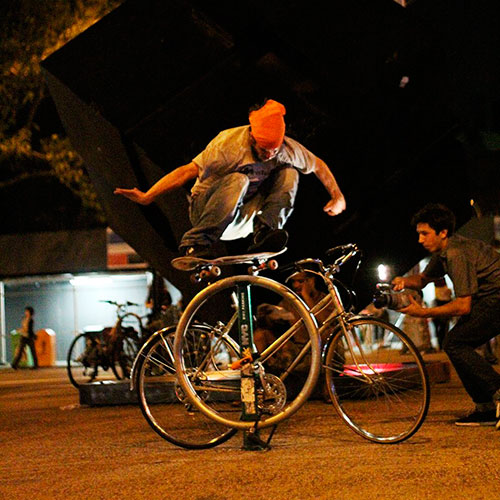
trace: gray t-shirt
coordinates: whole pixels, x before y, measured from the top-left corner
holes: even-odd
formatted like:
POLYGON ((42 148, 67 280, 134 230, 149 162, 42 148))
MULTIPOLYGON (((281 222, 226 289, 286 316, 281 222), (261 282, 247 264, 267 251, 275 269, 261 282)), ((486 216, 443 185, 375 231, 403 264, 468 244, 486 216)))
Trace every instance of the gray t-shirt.
POLYGON ((208 144, 204 151, 195 157, 193 161, 199 168, 199 175, 192 189, 192 195, 202 193, 211 187, 214 182, 226 175, 233 172, 240 172, 246 174, 250 180, 250 185, 246 195, 247 198, 255 194, 259 186, 275 168, 285 165, 295 167, 301 172, 307 174, 313 171, 319 159, 298 142, 285 136, 283 144, 277 156, 270 160, 263 162, 254 157, 250 141, 250 126, 242 126, 222 131, 208 144))
POLYGON ((489 245, 482 241, 463 237, 459 235, 452 235, 449 240, 447 247, 443 252, 433 254, 423 273, 427 278, 437 278, 448 274, 454 286, 455 296, 459 297, 466 296, 472 296, 476 299, 494 295, 500 297, 500 255, 489 245))

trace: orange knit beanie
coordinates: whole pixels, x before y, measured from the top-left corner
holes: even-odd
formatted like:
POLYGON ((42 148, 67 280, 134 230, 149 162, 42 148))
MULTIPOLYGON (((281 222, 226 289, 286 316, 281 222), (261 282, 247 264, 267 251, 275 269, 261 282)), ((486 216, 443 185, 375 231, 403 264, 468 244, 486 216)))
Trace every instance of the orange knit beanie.
POLYGON ((285 122, 283 117, 286 113, 285 107, 276 101, 272 100, 268 100, 260 109, 251 112, 249 118, 252 134, 259 146, 268 149, 274 149, 280 147, 283 141, 285 132, 285 122))

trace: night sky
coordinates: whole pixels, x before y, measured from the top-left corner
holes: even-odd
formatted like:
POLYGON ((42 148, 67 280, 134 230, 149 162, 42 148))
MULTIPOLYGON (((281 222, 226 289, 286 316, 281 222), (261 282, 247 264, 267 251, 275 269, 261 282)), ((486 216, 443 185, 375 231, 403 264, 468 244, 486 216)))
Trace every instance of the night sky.
MULTIPOLYGON (((498 184, 499 80, 498 20, 494 1, 417 0, 406 9, 390 0, 331 1, 327 13, 322 2, 278 1, 239 1, 237 11, 233 2, 181 2, 152 0, 127 2, 75 40, 66 45, 44 63, 45 69, 116 131, 129 154, 131 174, 111 160, 107 166, 87 160, 92 178, 106 175, 109 184, 98 182, 99 195, 112 207, 110 184, 120 185, 137 180, 146 188, 151 181, 143 162, 129 153, 140 150, 163 174, 192 159, 220 129, 246 124, 247 108, 269 96, 286 104, 288 133, 329 163, 347 199, 348 211, 332 220, 321 212, 327 195, 314 176, 302 176, 295 212, 286 227, 290 233, 288 259, 321 255, 329 247, 354 240, 364 248, 367 258, 360 274, 362 283, 370 282, 374 266, 382 259, 394 264, 398 272, 406 272, 422 255, 409 222, 412 214, 429 200, 449 204, 462 224, 474 215, 469 202, 474 198, 485 214, 499 210, 498 184)), ((183 229, 157 212, 141 214, 172 251, 177 233, 183 229)), ((78 137, 81 155, 88 158, 97 139, 78 137)), ((116 229, 135 247, 134 226, 116 223, 116 229)), ((59 108, 66 106, 59 95, 59 108)), ((160 252, 151 246, 151 254, 160 252)))

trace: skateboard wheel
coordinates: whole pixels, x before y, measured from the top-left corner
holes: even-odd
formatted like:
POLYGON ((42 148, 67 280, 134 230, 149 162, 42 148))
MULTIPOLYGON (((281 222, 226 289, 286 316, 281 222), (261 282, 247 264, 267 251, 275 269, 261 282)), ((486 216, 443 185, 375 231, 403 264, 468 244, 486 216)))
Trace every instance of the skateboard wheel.
POLYGON ((205 270, 200 271, 199 276, 201 281, 202 280, 209 278, 211 275, 211 271, 209 270, 203 269, 205 270))
POLYGON ((276 260, 272 259, 273 260, 268 261, 267 266, 270 270, 276 270, 278 267, 278 262, 276 260))
POLYGON ((213 266, 210 272, 210 273, 213 277, 217 277, 221 275, 221 268, 217 266, 213 266))

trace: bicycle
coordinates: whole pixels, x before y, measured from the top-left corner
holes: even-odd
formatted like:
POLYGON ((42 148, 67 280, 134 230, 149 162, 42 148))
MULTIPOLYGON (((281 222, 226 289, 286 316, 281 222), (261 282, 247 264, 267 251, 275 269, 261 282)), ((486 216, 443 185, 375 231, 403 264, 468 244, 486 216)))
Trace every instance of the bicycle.
POLYGON ((172 331, 167 340, 162 333, 156 333, 149 352, 154 352, 161 345, 162 355, 158 357, 144 353, 136 358, 140 366, 136 382, 146 419, 162 411, 163 419, 156 418, 154 424, 158 433, 172 442, 188 448, 215 446, 232 436, 238 429, 253 434, 266 427, 274 427, 300 409, 314 390, 320 371, 324 372, 326 389, 335 409, 349 427, 364 438, 377 443, 398 443, 412 436, 422 425, 428 410, 430 395, 428 376, 421 355, 407 336, 395 326, 380 319, 355 314, 343 305, 339 288, 351 292, 335 276, 343 265, 360 252, 355 244, 332 248, 326 255, 342 254, 330 265, 318 259, 303 259, 293 264, 292 268, 314 274, 323 280, 329 292, 310 311, 298 296, 285 285, 257 274, 268 267, 266 261, 250 267, 250 274, 227 277, 209 285, 197 294, 187 306, 179 321, 172 347, 172 331), (278 304, 294 314, 297 320, 276 335, 276 340, 258 353, 251 339, 257 309, 253 305, 278 304), (165 371, 168 363, 171 383, 175 389, 175 397, 166 405, 148 395, 147 387, 162 382, 153 375, 160 365, 165 371), (181 428, 178 421, 165 416, 174 407, 196 417, 199 427, 181 428), (213 363, 221 349, 231 354, 223 362, 213 363), (367 330, 378 329, 378 335, 365 335, 367 330), (205 327, 201 335, 196 331, 202 323, 205 327), (409 350, 402 356, 402 346, 409 350), (326 338, 322 349, 320 338, 326 338), (317 322, 326 312, 328 317, 317 322))
POLYGON ((100 301, 116 306, 117 319, 114 325, 97 331, 87 331, 76 336, 71 343, 67 357, 67 370, 69 379, 73 386, 79 388, 81 384, 114 378, 122 380, 130 377, 131 368, 140 346, 144 343, 147 332, 143 326, 141 317, 133 312, 127 311, 127 307, 139 305, 131 302, 121 303, 108 300, 100 301))

